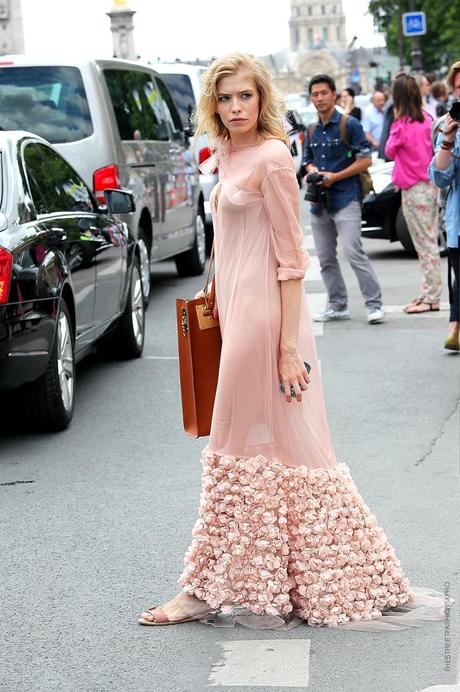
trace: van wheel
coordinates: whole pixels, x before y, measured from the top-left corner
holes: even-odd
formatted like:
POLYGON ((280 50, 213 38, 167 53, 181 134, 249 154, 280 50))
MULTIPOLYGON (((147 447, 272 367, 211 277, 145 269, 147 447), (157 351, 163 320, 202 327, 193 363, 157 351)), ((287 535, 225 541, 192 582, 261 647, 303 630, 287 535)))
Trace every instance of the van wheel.
POLYGON ((140 269, 142 280, 142 285, 144 300, 144 305, 147 306, 150 298, 150 289, 151 285, 150 272, 151 250, 151 245, 143 228, 141 226, 138 231, 138 244, 140 260, 140 269))
POLYGON ((62 300, 58 312, 54 341, 47 368, 43 376, 35 382, 28 386, 28 395, 26 399, 26 407, 31 418, 39 429, 45 431, 60 431, 66 429, 72 418, 74 406, 75 390, 75 369, 74 340, 71 319, 66 303, 62 300))
POLYGON ((142 280, 139 260, 136 256, 134 260, 129 291, 126 306, 117 328, 111 336, 111 341, 117 354, 126 359, 141 357, 143 351, 145 330, 145 307, 142 286, 142 280))
POLYGON ((193 245, 191 249, 175 257, 176 266, 178 274, 182 277, 199 275, 203 273, 206 261, 206 232, 203 212, 200 208, 195 219, 195 235, 193 245))
POLYGON ((401 206, 397 213, 395 225, 396 233, 398 239, 409 254, 414 257, 417 257, 417 253, 413 244, 403 213, 401 206))

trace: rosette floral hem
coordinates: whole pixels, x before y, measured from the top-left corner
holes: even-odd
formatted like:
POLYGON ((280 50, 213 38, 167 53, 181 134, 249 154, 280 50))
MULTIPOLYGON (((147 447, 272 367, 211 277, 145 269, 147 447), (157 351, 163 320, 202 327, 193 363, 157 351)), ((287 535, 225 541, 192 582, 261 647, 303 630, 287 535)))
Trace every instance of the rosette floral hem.
POLYGON ((202 453, 203 481, 199 517, 193 530, 193 541, 185 557, 185 569, 179 580, 184 591, 206 601, 213 609, 228 604, 241 606, 256 614, 285 616, 293 612, 312 626, 336 626, 351 620, 371 620, 380 616, 383 610, 413 601, 414 595, 391 545, 358 491, 346 464, 340 463, 331 468, 288 467, 277 459, 258 456, 247 458, 213 454, 205 448, 202 453))

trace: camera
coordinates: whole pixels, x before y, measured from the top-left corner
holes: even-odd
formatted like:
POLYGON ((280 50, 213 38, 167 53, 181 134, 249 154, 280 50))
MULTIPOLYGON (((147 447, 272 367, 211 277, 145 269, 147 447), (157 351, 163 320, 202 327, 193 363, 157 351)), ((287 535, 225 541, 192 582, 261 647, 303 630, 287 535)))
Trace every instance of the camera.
POLYGON ((458 122, 460 122, 460 101, 455 101, 452 105, 448 113, 451 117, 453 119, 458 122))
POLYGON ((306 179, 307 185, 306 191, 304 199, 307 201, 314 203, 319 203, 321 196, 321 190, 318 185, 324 178, 322 174, 317 172, 313 172, 308 174, 306 179))

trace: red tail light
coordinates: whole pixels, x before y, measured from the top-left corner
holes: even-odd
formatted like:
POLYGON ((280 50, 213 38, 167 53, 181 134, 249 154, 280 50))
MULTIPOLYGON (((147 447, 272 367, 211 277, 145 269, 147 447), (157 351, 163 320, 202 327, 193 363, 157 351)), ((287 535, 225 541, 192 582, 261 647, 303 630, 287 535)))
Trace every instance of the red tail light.
POLYGON ((7 250, 1 247, 0 248, 0 304, 6 304, 8 298, 11 280, 12 262, 12 254, 7 250))
MULTIPOLYGON (((212 150, 208 147, 203 147, 199 152, 199 165, 205 161, 212 155, 212 150)), ((215 173, 216 173, 218 169, 216 168, 214 172, 215 173)))
POLYGON ((93 185, 94 193, 98 202, 102 204, 105 202, 104 193, 104 189, 119 189, 121 188, 118 165, 110 165, 95 171, 93 175, 93 185))
POLYGON ((211 150, 209 147, 205 147, 199 150, 199 164, 203 163, 206 160, 211 156, 211 150))
POLYGON ((299 141, 301 145, 303 145, 305 140, 305 135, 304 131, 301 131, 299 135, 299 141))

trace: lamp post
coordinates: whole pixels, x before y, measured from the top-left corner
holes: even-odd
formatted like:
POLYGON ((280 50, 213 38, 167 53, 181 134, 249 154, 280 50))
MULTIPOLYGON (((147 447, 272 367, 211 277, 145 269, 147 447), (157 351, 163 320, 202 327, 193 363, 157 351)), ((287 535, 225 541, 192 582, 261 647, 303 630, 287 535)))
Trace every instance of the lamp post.
MULTIPOLYGON (((422 72, 422 54, 421 49, 420 40, 419 36, 414 36, 410 38, 412 42, 411 53, 411 58, 412 68, 414 72, 422 72)), ((415 0, 409 0, 409 11, 416 11, 415 0)))

